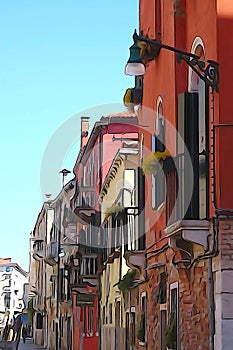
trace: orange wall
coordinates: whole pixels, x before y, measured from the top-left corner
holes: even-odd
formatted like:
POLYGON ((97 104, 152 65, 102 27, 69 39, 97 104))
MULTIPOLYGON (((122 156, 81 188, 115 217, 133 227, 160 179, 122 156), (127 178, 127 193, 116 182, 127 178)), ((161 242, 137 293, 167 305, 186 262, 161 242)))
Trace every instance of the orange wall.
MULTIPOLYGON (((233 123, 233 107, 231 101, 233 74, 232 66, 233 58, 233 45, 231 39, 233 35, 233 2, 228 0, 220 0, 216 1, 202 0, 189 1, 180 0, 176 14, 174 14, 173 1, 162 1, 162 35, 161 39, 163 43, 190 52, 195 37, 200 37, 204 44, 206 59, 211 59, 219 62, 220 84, 220 92, 214 94, 214 116, 210 107, 209 121, 213 118, 216 125, 220 123, 233 123)), ((188 85, 188 67, 185 63, 177 64, 174 53, 162 48, 159 57, 155 60, 148 63, 144 80, 143 105, 155 111, 157 97, 162 96, 165 117, 175 126, 176 120, 176 114, 177 96, 180 92, 187 91, 188 85)), ((230 158, 233 153, 233 144, 231 140, 233 135, 233 127, 217 127, 215 148, 216 152, 216 190, 218 207, 233 208, 233 188, 231 181, 233 167, 230 158)), ((155 38, 155 0, 140 0, 140 30, 151 38, 155 38)), ((153 131, 155 127, 155 118, 149 117, 141 120, 148 130, 153 131)), ((174 138, 167 133, 166 140, 169 149, 174 149, 174 138)), ((147 149, 151 150, 151 137, 147 137, 144 144, 147 149)), ((150 204, 146 198, 149 215, 153 215, 150 208, 150 204)), ((210 201, 212 201, 211 188, 210 190, 210 201)), ((148 178, 148 189, 151 182, 148 178)), ((213 181, 210 176, 210 184, 213 181)), ((211 108, 211 95, 210 97, 210 106, 211 108)))
MULTIPOLYGON (((143 102, 144 109, 142 112, 140 123, 146 126, 142 131, 144 134, 144 146, 147 151, 151 151, 151 136, 155 131, 157 98, 161 96, 163 103, 163 115, 165 120, 169 121, 172 125, 176 125, 176 100, 174 91, 176 91, 175 82, 175 68, 176 62, 174 53, 162 48, 158 58, 148 63, 145 76, 144 75, 143 102), (148 112, 147 108, 151 109, 148 112)), ((157 213, 151 209, 151 176, 146 176, 145 203, 146 201, 147 232, 147 245, 151 244, 155 241, 155 237, 159 239, 159 232, 165 225, 165 211, 157 213)), ((143 30, 143 34, 147 35, 151 38, 155 38, 155 17, 154 0, 140 0, 140 30, 143 30)), ((169 1, 162 1, 162 32, 161 39, 164 44, 174 46, 174 26, 173 3, 169 1), (163 13, 167 14, 164 18, 163 13)), ((171 153, 175 152, 175 132, 170 130, 170 128, 166 128, 166 141, 167 147, 171 153)))
MULTIPOLYGON (((231 39, 233 35, 233 2, 225 0, 217 0, 217 10, 218 14, 217 25, 218 55, 220 74, 220 90, 219 95, 220 99, 219 108, 219 123, 233 123, 232 89, 233 77, 232 63, 233 61, 233 44, 231 39)), ((217 203, 220 208, 233 208, 233 189, 232 182, 233 164, 232 160, 233 150, 233 144, 232 140, 233 136, 233 126, 225 126, 223 127, 218 127, 216 132, 218 141, 217 148, 218 152, 217 163, 218 168, 217 171, 217 185, 219 185, 217 203)))

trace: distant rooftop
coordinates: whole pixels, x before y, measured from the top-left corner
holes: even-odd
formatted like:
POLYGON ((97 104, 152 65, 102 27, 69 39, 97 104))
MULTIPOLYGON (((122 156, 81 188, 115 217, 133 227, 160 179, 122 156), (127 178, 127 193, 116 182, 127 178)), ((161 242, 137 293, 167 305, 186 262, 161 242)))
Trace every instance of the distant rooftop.
POLYGON ((0 258, 0 264, 2 265, 3 264, 7 264, 11 263, 11 258, 0 258))
POLYGON ((116 121, 119 120, 119 122, 127 122, 128 119, 133 119, 137 117, 137 114, 135 112, 129 111, 125 111, 117 113, 102 116, 100 120, 101 121, 107 120, 111 121, 113 118, 114 122, 118 122, 116 121), (125 118, 125 121, 124 120, 125 118))
MULTIPOLYGON (((28 276, 28 272, 27 272, 17 263, 12 262, 12 259, 10 258, 0 258, 0 266, 2 270, 3 267, 1 266, 11 267, 15 268, 17 270, 26 277, 28 276)), ((5 270, 5 267, 4 268, 5 270)))

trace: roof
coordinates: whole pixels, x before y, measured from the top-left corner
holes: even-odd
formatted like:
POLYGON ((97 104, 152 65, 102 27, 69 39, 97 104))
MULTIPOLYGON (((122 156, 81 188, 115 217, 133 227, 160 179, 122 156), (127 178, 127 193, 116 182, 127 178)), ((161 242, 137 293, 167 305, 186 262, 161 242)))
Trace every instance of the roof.
POLYGON ((125 111, 121 112, 107 115, 101 117, 100 121, 104 121, 108 120, 110 122, 116 122, 119 118, 119 122, 124 122, 129 119, 131 124, 133 119, 137 120, 137 114, 135 112, 129 111, 125 111))
MULTIPOLYGON (((89 152, 93 147, 96 141, 96 140, 100 134, 101 130, 102 127, 106 127, 111 124, 121 123, 124 124, 130 124, 137 125, 138 123, 138 118, 136 113, 128 111, 124 111, 118 113, 106 115, 101 117, 101 119, 95 123, 87 142, 87 143, 83 151, 79 160, 80 162, 85 163, 89 155, 89 152)), ((77 162, 76 160, 76 164, 77 166, 77 162)))
POLYGON ((4 269, 8 267, 11 268, 13 268, 26 277, 28 277, 28 272, 27 272, 16 263, 10 262, 6 263, 0 263, 0 270, 2 266, 3 268, 4 266, 4 269))

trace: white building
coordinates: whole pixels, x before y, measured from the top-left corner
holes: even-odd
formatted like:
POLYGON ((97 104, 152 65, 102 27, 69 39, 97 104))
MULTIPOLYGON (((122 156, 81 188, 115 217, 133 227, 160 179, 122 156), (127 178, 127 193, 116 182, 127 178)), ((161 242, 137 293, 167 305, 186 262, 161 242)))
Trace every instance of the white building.
POLYGON ((13 321, 13 316, 22 311, 28 305, 24 305, 24 286, 28 281, 28 273, 25 271, 16 263, 11 262, 11 258, 0 258, 0 330, 4 327, 9 315, 9 322, 13 321))

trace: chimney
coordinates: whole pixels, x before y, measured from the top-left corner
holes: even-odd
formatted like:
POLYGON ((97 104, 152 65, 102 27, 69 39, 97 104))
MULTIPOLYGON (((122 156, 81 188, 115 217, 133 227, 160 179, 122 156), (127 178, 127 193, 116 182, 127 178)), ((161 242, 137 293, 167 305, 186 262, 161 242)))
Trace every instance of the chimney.
POLYGON ((82 118, 81 116, 81 149, 83 149, 86 144, 88 139, 89 125, 89 117, 87 117, 83 116, 82 118))

